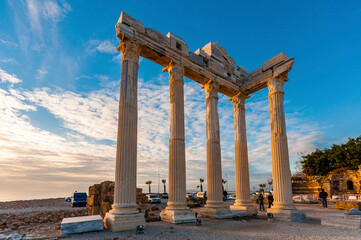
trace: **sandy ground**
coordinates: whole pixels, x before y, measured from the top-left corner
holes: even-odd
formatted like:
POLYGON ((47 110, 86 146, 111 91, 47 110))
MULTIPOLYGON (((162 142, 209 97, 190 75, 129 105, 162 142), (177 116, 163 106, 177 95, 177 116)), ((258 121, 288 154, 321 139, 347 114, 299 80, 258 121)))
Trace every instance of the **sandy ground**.
MULTIPOLYGON (((297 208, 304 211, 309 219, 308 223, 295 223, 279 221, 276 220, 272 222, 266 220, 266 212, 259 212, 258 219, 253 219, 247 218, 240 221, 234 220, 224 220, 202 219, 202 225, 186 224, 176 225, 163 222, 151 222, 146 224, 145 234, 136 235, 134 231, 127 231, 118 233, 114 233, 107 230, 67 236, 61 236, 60 229, 60 222, 54 223, 44 223, 33 226, 35 231, 28 235, 28 232, 13 230, 0 230, 0 239, 105 239, 190 239, 279 239, 283 240, 290 239, 361 239, 361 230, 350 230, 321 226, 320 221, 321 217, 326 216, 341 216, 344 212, 336 209, 334 204, 325 209, 318 205, 300 204, 296 204, 297 208)), ((3 203, 0 203, 0 219, 2 214, 28 214, 51 210, 74 211, 62 198, 57 200, 44 200, 32 202, 24 201, 26 207, 21 207, 20 203, 14 204, 10 207, 5 207, 3 203)), ((232 201, 227 201, 227 204, 232 204, 232 201)))

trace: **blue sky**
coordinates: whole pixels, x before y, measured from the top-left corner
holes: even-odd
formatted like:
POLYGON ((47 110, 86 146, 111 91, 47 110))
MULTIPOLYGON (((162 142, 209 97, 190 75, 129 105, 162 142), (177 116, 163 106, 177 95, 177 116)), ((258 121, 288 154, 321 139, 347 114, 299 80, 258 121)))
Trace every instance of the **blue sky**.
MULTIPOLYGON (((267 60, 281 52, 290 57, 295 56, 295 62, 285 87, 285 108, 292 170, 294 171, 299 152, 311 152, 315 149, 346 141, 347 137, 361 136, 361 74, 360 70, 361 42, 361 2, 355 1, 308 1, 259 1, 252 3, 244 1, 224 2, 220 5, 219 1, 107 1, 102 3, 98 1, 23 0, 19 1, 0 1, 0 200, 51 197, 68 195, 74 190, 86 190, 88 186, 94 183, 114 178, 115 143, 121 56, 114 48, 119 44, 114 27, 123 10, 144 24, 165 34, 172 32, 183 38, 187 43, 190 51, 194 51, 210 42, 219 42, 239 65, 245 67, 249 72, 260 66, 267 60)), ((162 67, 142 58, 140 62, 139 80, 138 186, 145 188, 145 180, 153 180, 153 190, 157 190, 157 170, 167 180, 169 115, 168 73, 161 73, 162 67)), ((205 94, 198 83, 185 78, 185 101, 187 176, 187 189, 196 189, 199 177, 206 178, 205 94)), ((246 103, 251 186, 256 186, 271 178, 270 132, 267 88, 250 96, 246 103)), ((223 175, 227 174, 229 191, 234 189, 233 106, 221 93, 219 99, 223 175)))

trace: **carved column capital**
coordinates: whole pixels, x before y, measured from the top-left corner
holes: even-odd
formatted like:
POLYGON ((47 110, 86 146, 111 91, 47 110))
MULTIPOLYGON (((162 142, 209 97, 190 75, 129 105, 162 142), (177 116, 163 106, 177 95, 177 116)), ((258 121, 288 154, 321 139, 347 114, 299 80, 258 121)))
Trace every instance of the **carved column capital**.
POLYGON ((171 61, 168 66, 167 66, 161 71, 166 72, 168 72, 170 76, 169 79, 170 83, 177 80, 181 80, 183 82, 184 71, 184 67, 183 66, 172 61, 171 61))
POLYGON ((140 49, 138 44, 129 40, 124 40, 126 41, 122 41, 117 48, 117 50, 122 52, 122 61, 131 61, 137 63, 139 62, 140 49))
POLYGON ((280 74, 268 81, 267 83, 269 91, 269 97, 276 93, 284 93, 284 89, 283 88, 284 82, 288 80, 287 77, 287 73, 282 73, 284 74, 280 74))
POLYGON ((234 111, 240 109, 245 109, 245 99, 249 98, 249 96, 242 94, 244 93, 239 92, 239 93, 232 97, 227 100, 231 100, 234 107, 234 111))
POLYGON ((204 88, 206 91, 206 99, 210 99, 213 98, 218 99, 218 95, 219 85, 216 81, 212 80, 210 80, 200 88, 204 88))

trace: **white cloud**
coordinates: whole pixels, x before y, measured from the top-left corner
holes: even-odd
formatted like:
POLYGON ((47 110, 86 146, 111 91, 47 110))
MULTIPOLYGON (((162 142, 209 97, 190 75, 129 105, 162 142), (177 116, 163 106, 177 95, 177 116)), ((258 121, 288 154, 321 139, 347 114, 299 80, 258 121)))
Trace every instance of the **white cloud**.
POLYGON ((60 21, 62 20, 69 11, 71 11, 71 6, 65 2, 63 6, 60 6, 58 2, 49 0, 47 1, 45 1, 43 6, 42 8, 42 12, 45 18, 51 20, 55 22, 60 21))
POLYGON ((44 79, 44 78, 48 73, 48 71, 44 68, 40 68, 42 69, 37 69, 37 74, 36 79, 40 79, 40 80, 44 79))
POLYGON ((106 40, 104 41, 103 41, 96 47, 96 51, 97 50, 100 52, 104 53, 108 53, 112 54, 117 53, 116 47, 112 45, 110 41, 106 40))
POLYGON ((23 82, 14 74, 12 75, 7 73, 7 72, 1 69, 0 70, 0 78, 2 83, 8 82, 11 83, 18 83, 23 82))
MULTIPOLYGON (((8 186, 12 186, 24 180, 37 186, 47 188, 40 183, 46 179, 50 185, 62 185, 63 192, 78 186, 84 189, 90 184, 113 178, 117 127, 119 85, 88 93, 77 93, 60 89, 39 88, 31 91, 18 89, 0 90, 0 97, 0 107, 0 146, 3 150, 0 159, 0 173, 8 186), (61 134, 34 127, 30 112, 34 112, 43 107, 56 118, 45 121, 61 124, 53 129, 62 128, 61 134)), ((154 80, 145 82, 140 78, 139 83, 138 106, 138 185, 146 189, 145 181, 150 179, 154 181, 153 188, 157 186, 157 170, 163 178, 167 179, 168 171, 169 103, 168 74, 162 73, 154 80)), ((187 189, 194 189, 199 183, 199 178, 206 178, 206 147, 205 94, 198 83, 185 81, 186 158, 187 162, 187 189)), ((247 129, 251 182, 254 187, 271 177, 271 163, 268 98, 263 91, 251 99, 247 100, 247 129)), ((321 141, 322 133, 315 124, 307 122, 297 113, 286 114, 291 162, 294 163, 298 151, 311 151, 315 148, 317 141, 321 141)), ((234 139, 233 106, 221 93, 219 99, 223 177, 227 172, 230 190, 234 189, 234 139)), ((98 78, 102 77, 106 79, 106 75, 97 75, 98 78)))
POLYGON ((15 47, 19 46, 15 43, 10 41, 5 41, 7 40, 0 39, 0 44, 6 46, 15 47))
POLYGON ((17 64, 17 61, 16 60, 12 58, 7 58, 9 59, 0 59, 0 63, 4 63, 17 64))

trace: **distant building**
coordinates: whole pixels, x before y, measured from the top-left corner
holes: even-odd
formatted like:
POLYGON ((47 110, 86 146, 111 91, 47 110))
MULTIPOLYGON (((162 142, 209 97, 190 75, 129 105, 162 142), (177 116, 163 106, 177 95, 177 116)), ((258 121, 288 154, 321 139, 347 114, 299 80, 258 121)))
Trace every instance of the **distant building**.
POLYGON ((332 195, 353 194, 361 194, 361 164, 358 170, 353 170, 337 169, 331 172, 328 176, 322 177, 305 177, 301 178, 293 177, 292 182, 292 188, 293 194, 318 194, 323 187, 328 194, 330 198, 332 195))

